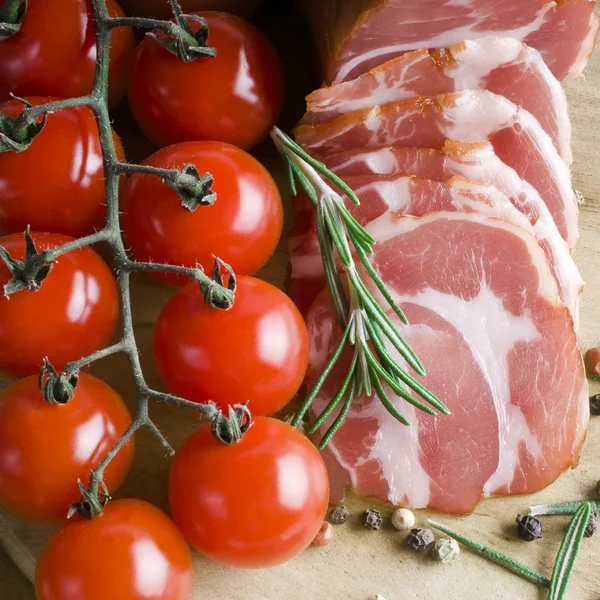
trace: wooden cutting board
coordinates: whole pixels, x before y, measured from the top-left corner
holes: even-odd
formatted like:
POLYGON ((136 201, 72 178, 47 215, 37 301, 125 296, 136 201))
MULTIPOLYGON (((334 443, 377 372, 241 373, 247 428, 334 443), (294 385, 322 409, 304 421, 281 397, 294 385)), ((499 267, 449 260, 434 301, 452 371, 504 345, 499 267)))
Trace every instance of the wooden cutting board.
MULTIPOLYGON (((364 508, 378 504, 352 499, 348 502, 353 515, 350 523, 336 528, 334 542, 324 548, 311 548, 291 563, 270 570, 242 571, 219 566, 195 554, 196 580, 194 600, 365 600, 380 594, 387 600, 437 599, 460 600, 537 600, 545 597, 545 592, 466 551, 452 565, 439 565, 427 557, 417 556, 406 548, 403 536, 388 526, 377 532, 368 531, 360 526, 359 517, 364 508)), ((546 574, 550 573, 568 518, 547 516, 544 521, 544 540, 527 544, 516 538, 514 519, 530 505, 593 497, 596 482, 600 477, 600 419, 592 420, 580 467, 564 475, 549 488, 533 496, 484 501, 469 517, 455 518, 436 515, 439 520, 490 546, 510 554, 546 574)), ((591 62, 585 76, 569 84, 568 92, 574 129, 574 186, 586 197, 581 213, 581 240, 576 253, 577 262, 587 283, 581 306, 581 342, 583 349, 600 345, 600 127, 600 56, 591 62)), ((117 496, 133 496, 150 501, 167 510, 166 481, 170 461, 154 438, 143 431, 138 438, 136 459, 130 476, 117 496)), ((136 330, 145 369, 151 385, 160 386, 153 368, 150 343, 155 319, 172 290, 139 278, 133 285, 136 330)), ((36 556, 52 529, 30 526, 0 512, 0 539, 9 554, 30 581, 33 577, 36 556)), ((600 599, 600 534, 585 542, 573 576, 568 598, 582 600, 600 599)), ((196 429, 197 422, 186 412, 157 405, 152 409, 154 417, 176 448, 196 429)), ((107 381, 131 403, 133 388, 126 361, 121 357, 113 357, 94 367, 94 373, 107 381)), ((0 598, 7 600, 32 600, 34 596, 31 584, 12 575, 8 558, 0 554, 0 598)), ((287 254, 283 245, 261 276, 278 285, 284 281, 287 265, 287 254)), ((277 157, 267 150, 261 157, 280 182, 289 208, 288 194, 277 157)), ((424 523, 431 513, 420 510, 417 521, 424 523)), ((592 384, 592 392, 600 393, 600 384, 592 384)), ((392 509, 380 505, 387 516, 392 509)))

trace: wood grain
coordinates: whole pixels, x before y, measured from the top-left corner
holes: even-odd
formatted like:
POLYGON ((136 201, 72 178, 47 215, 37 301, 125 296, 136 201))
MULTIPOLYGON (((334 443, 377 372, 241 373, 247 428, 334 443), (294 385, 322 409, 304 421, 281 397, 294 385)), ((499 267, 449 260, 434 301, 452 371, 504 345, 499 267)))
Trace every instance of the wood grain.
MULTIPOLYGON (((359 515, 369 503, 351 498, 352 522, 336 528, 333 544, 321 549, 311 548, 293 562, 274 569, 258 571, 240 571, 218 566, 199 555, 195 556, 196 588, 193 600, 368 600, 380 594, 388 600, 438 599, 461 600, 537 600, 545 597, 545 592, 465 551, 452 565, 439 565, 406 549, 402 535, 387 527, 377 532, 366 531, 359 524, 359 515)), ((595 484, 600 476, 600 417, 591 423, 580 467, 564 475, 550 487, 533 496, 489 500, 482 503, 473 515, 457 519, 436 515, 437 519, 493 547, 510 554, 544 573, 549 574, 568 520, 564 517, 545 518, 544 540, 529 544, 516 539, 514 520, 517 513, 534 504, 592 497, 595 484)), ((582 301, 581 342, 583 349, 600 344, 600 192, 598 188, 600 168, 600 57, 591 63, 585 76, 570 84, 568 90, 574 129, 574 186, 586 196, 581 213, 581 238, 576 257, 587 285, 582 301)), ((165 486, 169 464, 161 447, 147 433, 138 436, 137 454, 132 473, 119 495, 144 498, 167 510, 165 486)), ((145 368, 152 385, 160 385, 153 369, 150 344, 155 317, 172 291, 139 278, 134 285, 136 328, 145 368)), ((44 527, 33 527, 0 513, 0 537, 9 553, 29 578, 33 575, 33 561, 51 530, 44 527)), ((598 536, 584 542, 567 598, 583 600, 600 598, 600 540, 598 536)), ((157 422, 176 447, 197 427, 197 419, 187 412, 156 406, 152 410, 157 422)), ((130 402, 132 397, 132 383, 125 361, 117 356, 97 365, 93 371, 112 385, 130 402)), ((32 600, 33 592, 8 572, 5 558, 0 555, 0 597, 12 600, 32 600)), ((287 255, 283 245, 262 275, 272 283, 282 284, 287 268, 287 255)), ((265 154, 265 163, 278 177, 279 161, 271 154, 265 154)), ((423 523, 430 513, 420 510, 417 521, 423 523)), ((592 384, 593 393, 600 393, 600 385, 592 384)), ((383 510, 387 515, 392 511, 383 505, 383 510)))

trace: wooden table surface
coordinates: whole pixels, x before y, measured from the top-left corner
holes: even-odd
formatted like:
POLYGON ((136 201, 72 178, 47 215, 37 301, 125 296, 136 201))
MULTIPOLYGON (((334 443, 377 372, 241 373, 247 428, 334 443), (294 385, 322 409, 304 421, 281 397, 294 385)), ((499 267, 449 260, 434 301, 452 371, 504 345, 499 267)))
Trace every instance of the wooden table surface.
MULTIPOLYGON (((359 525, 359 515, 369 503, 351 498, 352 522, 336 529, 334 542, 323 549, 311 548, 295 561, 272 570, 240 571, 218 566, 196 554, 196 600, 368 600, 380 594, 387 600, 437 599, 460 600, 537 600, 545 597, 545 592, 465 551, 452 565, 439 565, 406 549, 403 537, 388 526, 377 532, 369 532, 359 525)), ((600 417, 592 420, 580 466, 564 475, 550 487, 534 496, 487 500, 472 515, 458 519, 435 515, 439 520, 493 547, 510 554, 549 575, 568 519, 564 517, 547 517, 544 521, 544 540, 528 544, 516 539, 514 518, 532 504, 594 497, 595 484, 600 477, 600 417)), ((600 57, 595 57, 584 76, 567 86, 574 128, 574 186, 584 194, 585 200, 581 213, 581 239, 575 256, 587 285, 582 299, 581 342, 583 349, 600 345, 600 193, 598 186, 600 179, 600 57)), ((50 530, 44 527, 33 527, 0 513, 0 538, 26 575, 19 572, 9 555, 0 549, 0 600, 32 600, 35 596, 27 577, 32 578, 35 558, 50 530)), ((138 437, 137 453, 132 473, 117 496, 133 496, 151 501, 167 511, 166 480, 170 461, 154 438, 143 431, 138 437)), ((154 320, 172 290, 139 278, 133 288, 136 331, 150 385, 161 386, 152 366, 150 346, 154 320)), ((585 540, 573 577, 568 599, 591 600, 600 598, 600 537, 585 540)), ((152 409, 157 421, 175 447, 179 446, 198 425, 188 412, 157 406, 152 409)), ((131 405, 133 386, 124 357, 112 357, 94 367, 94 372, 115 387, 131 405)), ((283 244, 262 275, 275 284, 283 283, 287 266, 287 255, 283 244)), ((263 145, 258 153, 280 182, 289 207, 288 195, 276 156, 263 145)), ((307 58, 300 53, 292 53, 286 72, 307 58)), ((290 103, 295 111, 302 105, 301 94, 290 103)), ((431 513, 421 510, 416 517, 422 524, 431 513)), ((600 385, 592 384, 592 392, 600 393, 600 385)), ((385 515, 392 510, 382 505, 385 515)), ((145 147, 138 150, 143 154, 149 150, 145 147)))

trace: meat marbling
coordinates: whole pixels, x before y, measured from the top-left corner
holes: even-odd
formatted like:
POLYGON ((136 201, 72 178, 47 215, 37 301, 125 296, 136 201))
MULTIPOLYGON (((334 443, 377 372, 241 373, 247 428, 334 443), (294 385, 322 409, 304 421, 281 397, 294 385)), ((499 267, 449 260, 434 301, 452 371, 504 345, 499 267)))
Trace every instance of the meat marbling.
MULTIPOLYGON (((587 383, 571 315, 558 296, 556 284, 538 243, 524 228, 476 213, 438 212, 419 218, 400 217, 389 211, 367 226, 378 243, 372 263, 406 313, 411 323, 406 327, 390 315, 429 373, 422 381, 451 409, 452 415, 433 417, 414 409, 388 390, 395 403, 412 424, 407 428, 392 418, 376 397, 359 399, 325 452, 331 478, 333 501, 340 501, 347 487, 359 494, 417 508, 428 507, 444 512, 463 513, 472 510, 482 497, 497 494, 533 493, 550 483, 562 472, 577 463, 588 419, 587 383)), ((311 347, 309 372, 313 378, 320 373, 341 335, 328 295, 324 292, 312 306, 308 318, 311 347)), ((344 365, 339 363, 315 402, 316 411, 325 407, 341 382, 344 365)))
POLYGON ((307 112, 301 123, 306 124, 323 123, 346 113, 417 96, 431 96, 472 89, 484 89, 502 95, 531 113, 551 137, 565 162, 571 163, 571 129, 565 94, 560 83, 552 74, 537 51, 515 39, 492 36, 459 44, 446 50, 417 50, 393 59, 352 81, 317 90, 307 97, 307 112))
POLYGON ((518 39, 539 50, 548 66, 559 80, 575 77, 581 73, 593 49, 599 26, 594 10, 594 0, 322 0, 299 0, 311 24, 322 58, 324 80, 328 84, 348 81, 405 52, 423 48, 447 48, 463 41, 494 35, 518 39))

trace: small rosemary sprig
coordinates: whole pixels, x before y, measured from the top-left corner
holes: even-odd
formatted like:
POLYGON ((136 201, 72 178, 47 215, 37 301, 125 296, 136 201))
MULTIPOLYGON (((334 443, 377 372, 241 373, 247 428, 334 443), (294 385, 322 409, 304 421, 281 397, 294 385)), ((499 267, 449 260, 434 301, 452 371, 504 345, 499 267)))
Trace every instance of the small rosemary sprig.
POLYGON ((316 227, 326 279, 337 315, 344 332, 340 342, 322 373, 297 413, 293 425, 299 425, 339 359, 345 347, 350 346, 354 351, 348 372, 337 393, 309 429, 313 434, 342 402, 342 409, 322 438, 320 448, 324 448, 339 428, 349 411, 354 399, 364 393, 368 395, 375 393, 388 411, 402 424, 410 424, 390 399, 383 386, 387 385, 394 393, 428 414, 437 415, 432 408, 412 395, 407 388, 411 389, 429 404, 444 414, 450 414, 446 406, 434 395, 409 374, 391 355, 389 347, 393 347, 418 375, 425 375, 425 368, 368 289, 354 260, 354 254, 389 306, 402 323, 408 323, 405 315, 369 261, 368 255, 372 254, 375 241, 349 212, 340 194, 332 188, 338 189, 358 206, 359 200, 352 190, 322 163, 313 158, 277 127, 270 134, 285 161, 292 190, 296 195, 296 182, 300 185, 312 203, 316 212, 316 227), (345 274, 348 296, 342 280, 338 257, 345 274))
MULTIPOLYGON (((533 516, 558 515, 573 515, 588 501, 582 500, 580 501, 571 501, 554 504, 548 504, 533 506, 529 508, 529 514, 533 516)), ((600 514, 600 500, 596 500, 594 501, 589 501, 592 510, 600 514)))
POLYGON ((590 516, 592 508, 590 502, 582 502, 576 512, 571 521, 561 544, 550 579, 509 556, 488 547, 455 532, 443 525, 432 520, 427 520, 430 526, 454 539, 466 547, 531 582, 549 589, 548 600, 564 600, 566 591, 590 516))

